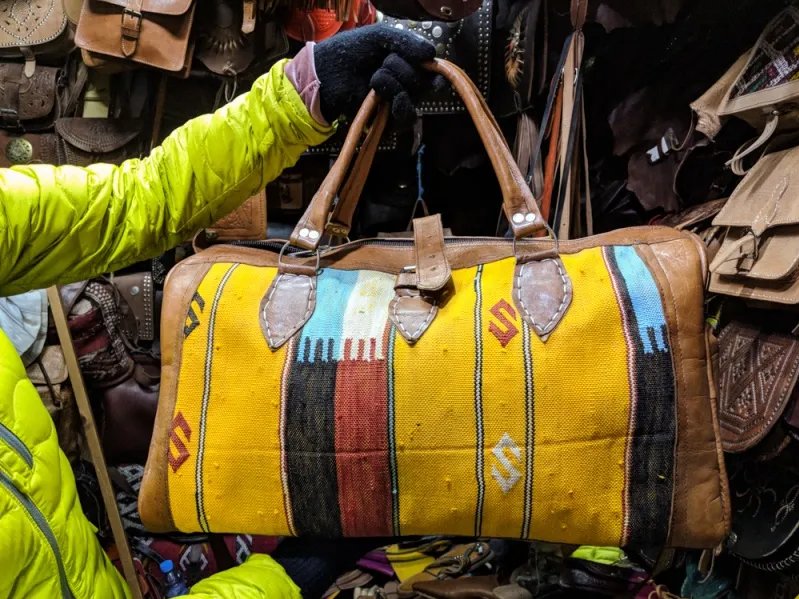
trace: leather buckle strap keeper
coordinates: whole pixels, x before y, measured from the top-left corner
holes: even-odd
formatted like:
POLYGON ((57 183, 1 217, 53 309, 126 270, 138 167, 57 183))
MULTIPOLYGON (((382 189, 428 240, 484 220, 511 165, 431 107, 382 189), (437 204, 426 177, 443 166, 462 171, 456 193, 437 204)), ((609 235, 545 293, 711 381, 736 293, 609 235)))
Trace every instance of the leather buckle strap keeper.
POLYGON ((121 19, 121 31, 122 35, 121 46, 121 50, 126 57, 130 57, 136 52, 143 19, 141 11, 142 4, 142 0, 136 0, 125 7, 121 19))

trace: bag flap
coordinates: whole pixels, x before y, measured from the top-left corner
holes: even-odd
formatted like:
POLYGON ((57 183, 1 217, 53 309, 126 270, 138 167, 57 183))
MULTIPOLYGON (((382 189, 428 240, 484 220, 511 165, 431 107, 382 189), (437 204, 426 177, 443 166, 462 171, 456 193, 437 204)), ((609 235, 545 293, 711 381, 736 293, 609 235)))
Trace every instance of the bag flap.
POLYGON ((20 120, 24 120, 44 118, 53 112, 55 101, 56 84, 58 72, 57 68, 38 65, 35 69, 32 77, 28 78, 23 73, 25 65, 18 63, 1 63, 0 68, 0 108, 17 111, 20 120))
POLYGON ((92 153, 106 153, 120 149, 133 140, 141 133, 142 125, 140 121, 129 119, 75 118, 63 118, 56 121, 55 126, 56 132, 68 143, 85 152, 92 153))
POLYGON ((741 229, 733 229, 729 231, 717 255, 724 255, 725 251, 731 253, 713 269, 716 273, 727 276, 741 276, 753 279, 779 280, 791 277, 799 265, 799 226, 782 227, 776 232, 765 235, 759 242, 755 260, 754 239, 750 236, 746 241, 747 232, 741 229), (742 242, 737 249, 733 251, 733 245, 742 242))
POLYGON ((0 0, 0 13, 13 17, 13 27, 0 27, 0 48, 15 48, 26 47, 30 48, 53 41, 63 33, 67 26, 68 21, 64 8, 62 0, 0 0))
MULTIPOLYGON (((192 5, 193 0, 143 0, 142 5, 141 12, 146 13, 152 13, 164 15, 177 16, 185 14, 192 5)), ((123 9, 128 8, 131 4, 130 0, 97 0, 97 1, 118 6, 123 9)))
POLYGON ((773 153, 761 158, 735 189, 729 200, 712 222, 717 226, 742 227, 751 228, 759 236, 771 229, 781 226, 799 224, 799 201, 795 201, 799 194, 799 147, 773 153))
POLYGON ((727 92, 719 107, 718 114, 722 116, 733 115, 777 105, 799 97, 799 80, 795 79, 799 71, 799 63, 795 51, 799 44, 799 8, 788 7, 777 15, 766 27, 751 51, 746 65, 727 92))

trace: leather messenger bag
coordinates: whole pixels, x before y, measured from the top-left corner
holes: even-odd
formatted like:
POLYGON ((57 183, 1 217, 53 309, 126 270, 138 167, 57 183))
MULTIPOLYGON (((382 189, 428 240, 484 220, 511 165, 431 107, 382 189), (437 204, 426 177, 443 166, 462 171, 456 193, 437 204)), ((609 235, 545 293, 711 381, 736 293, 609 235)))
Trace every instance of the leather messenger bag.
POLYGON ((89 53, 90 62, 97 60, 103 56, 122 59, 174 72, 183 70, 190 50, 190 35, 196 4, 193 0, 84 0, 75 41, 77 46, 89 53))
POLYGON ((354 121, 341 154, 286 244, 274 250, 218 245, 177 264, 166 281, 162 322, 162 383, 155 428, 139 500, 141 518, 149 531, 235 531, 276 535, 379 536, 440 534, 521 538, 590 545, 716 547, 729 531, 729 500, 708 366, 703 317, 706 259, 701 242, 692 234, 659 227, 633 228, 564 243, 532 236, 546 227, 488 107, 463 71, 444 60, 429 66, 449 79, 471 113, 499 180, 514 239, 444 237, 439 216, 416 219, 412 239, 361 240, 321 250, 320 238, 364 127, 380 101, 371 93, 354 121))

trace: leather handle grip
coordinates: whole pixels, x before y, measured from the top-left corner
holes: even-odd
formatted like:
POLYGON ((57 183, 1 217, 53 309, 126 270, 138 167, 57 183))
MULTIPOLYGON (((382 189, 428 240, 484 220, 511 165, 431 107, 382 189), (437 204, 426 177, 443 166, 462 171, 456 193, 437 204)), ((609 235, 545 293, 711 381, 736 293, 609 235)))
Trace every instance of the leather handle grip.
MULTIPOLYGON (((437 59, 424 65, 427 70, 444 76, 462 99, 476 126, 498 178, 503 197, 503 207, 515 238, 526 237, 546 227, 531 191, 525 182, 502 134, 485 101, 465 73, 457 66, 447 61, 437 59)), ((295 245, 312 251, 317 248, 335 197, 342 184, 347 170, 352 161, 357 144, 370 117, 380 101, 374 92, 370 92, 354 120, 338 158, 291 235, 291 242, 295 245)))
MULTIPOLYGON (((349 236, 357 203, 365 185, 368 174, 389 116, 389 105, 383 103, 362 145, 350 174, 340 191, 338 200, 334 208, 326 228, 326 233, 345 238, 349 236)), ((490 118, 493 127, 502 135, 501 130, 492 113, 487 109, 487 114, 490 118)), ((467 78, 478 97, 482 98, 478 89, 471 79, 467 78)))

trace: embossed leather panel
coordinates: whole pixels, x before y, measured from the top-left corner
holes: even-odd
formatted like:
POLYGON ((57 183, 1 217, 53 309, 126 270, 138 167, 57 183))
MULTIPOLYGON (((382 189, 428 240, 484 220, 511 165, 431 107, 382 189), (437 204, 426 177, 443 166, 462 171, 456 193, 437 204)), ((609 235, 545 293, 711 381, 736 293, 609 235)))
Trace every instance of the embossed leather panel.
POLYGON ((56 54, 66 51, 63 42, 68 41, 67 18, 62 0, 0 0, 0 57, 22 57, 21 48, 29 48, 36 54, 56 54))
POLYGON ((781 416, 792 394, 799 372, 799 342, 792 336, 766 333, 757 327, 743 323, 734 322, 724 328, 719 338, 720 353, 719 358, 719 408, 723 447, 726 452, 739 453, 751 448, 763 439, 781 416))

